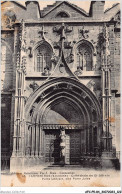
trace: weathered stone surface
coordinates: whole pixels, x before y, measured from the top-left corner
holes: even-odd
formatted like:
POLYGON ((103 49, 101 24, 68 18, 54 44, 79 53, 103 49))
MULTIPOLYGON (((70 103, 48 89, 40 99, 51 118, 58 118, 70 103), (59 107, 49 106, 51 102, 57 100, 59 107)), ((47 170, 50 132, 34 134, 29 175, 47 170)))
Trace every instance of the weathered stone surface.
MULTIPOLYGON (((44 152, 44 143, 45 133, 41 128, 40 122, 45 121, 44 124, 57 122, 61 127, 68 125, 75 121, 75 116, 77 122, 84 121, 84 128, 87 132, 86 133, 81 129, 82 136, 84 137, 82 143, 82 150, 85 155, 96 154, 99 149, 99 156, 102 151, 100 141, 102 132, 109 124, 110 134, 113 138, 112 146, 119 151, 120 139, 119 141, 120 131, 120 8, 119 3, 104 12, 104 1, 96 1, 92 2, 88 13, 67 1, 64 2, 60 1, 48 6, 41 11, 38 2, 32 1, 27 1, 25 7, 15 1, 9 2, 5 1, 2 4, 2 63, 1 67, 2 77, 2 95, 3 99, 2 108, 2 138, 4 136, 10 140, 4 142, 3 147, 7 149, 7 154, 14 150, 17 145, 17 137, 16 126, 19 125, 21 130, 19 135, 22 140, 22 145, 26 144, 26 147, 23 146, 19 148, 18 155, 25 162, 25 166, 32 165, 33 161, 36 166, 36 160, 33 159, 35 153, 37 158, 41 156, 40 165, 44 162, 45 153, 44 152), (32 139, 32 156, 28 163, 27 158, 23 159, 26 154, 30 148, 29 140, 31 132, 38 137, 36 144, 34 139, 32 139), (95 127, 98 126, 97 141, 97 147, 95 148, 96 144, 93 139, 95 139, 95 127), (109 98, 109 106, 111 112, 107 113, 106 102, 106 98, 109 98), (33 114, 29 114, 35 104, 36 104, 33 114), (99 110, 101 110, 100 117, 97 121, 96 119, 99 114, 99 110), (24 134, 24 122, 26 127, 25 128, 26 134, 24 134), (37 143, 41 142, 38 150, 37 143), (56 77, 59 84, 55 83, 56 77), (64 77, 68 80, 64 82, 64 77), (81 114, 81 117, 76 114, 81 114), (15 136, 13 141, 13 135, 15 136)), ((16 159, 14 155, 11 159, 11 165, 16 159)), ((49 134, 49 138, 54 138, 49 134)), ((69 130, 72 128, 69 125, 69 130)), ((65 133, 68 137, 68 132, 65 133)))

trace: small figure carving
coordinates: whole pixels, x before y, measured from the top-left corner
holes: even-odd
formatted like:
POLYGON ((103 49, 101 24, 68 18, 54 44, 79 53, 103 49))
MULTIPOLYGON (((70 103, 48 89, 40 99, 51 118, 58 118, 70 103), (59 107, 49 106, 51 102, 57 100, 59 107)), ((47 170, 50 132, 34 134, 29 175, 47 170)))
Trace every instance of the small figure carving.
POLYGON ((95 82, 92 80, 90 80, 87 85, 87 86, 92 92, 94 90, 95 82))
POLYGON ((33 89, 33 93, 39 86, 34 80, 33 83, 28 86, 33 89))
POLYGON ((76 71, 74 73, 76 76, 80 76, 82 73, 82 68, 78 66, 76 71))
POLYGON ((68 90, 72 90, 72 86, 69 84, 67 84, 67 88, 68 90))
POLYGON ((32 109, 30 111, 30 116, 32 116, 32 118, 35 110, 35 106, 32 106, 32 109))
POLYGON ((56 64, 58 60, 58 58, 53 52, 51 59, 52 62, 56 64))
POLYGON ((44 70, 45 71, 41 74, 44 76, 49 76, 50 75, 49 71, 49 67, 45 67, 44 70))

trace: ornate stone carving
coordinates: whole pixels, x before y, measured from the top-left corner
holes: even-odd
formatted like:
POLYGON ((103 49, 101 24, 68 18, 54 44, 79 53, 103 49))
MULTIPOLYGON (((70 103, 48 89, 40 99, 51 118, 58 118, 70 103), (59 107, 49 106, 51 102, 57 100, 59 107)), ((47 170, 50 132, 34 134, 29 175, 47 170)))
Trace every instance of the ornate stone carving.
POLYGON ((92 91, 94 91, 95 82, 92 80, 90 80, 87 85, 88 88, 92 91))
POLYGON ((59 70, 62 74, 65 70, 65 68, 63 63, 62 62, 59 66, 59 70))
POLYGON ((17 52, 17 57, 16 68, 19 69, 20 67, 20 52, 17 52))
POLYGON ((59 49, 61 46, 61 42, 60 41, 58 42, 53 42, 53 45, 55 49, 59 49))
POLYGON ((51 59, 51 60, 55 65, 58 61, 58 57, 54 54, 56 53, 53 53, 51 59))
POLYGON ((83 92, 79 95, 85 99, 85 97, 88 95, 86 93, 82 91, 83 92))
POLYGON ((72 90, 72 86, 69 84, 67 84, 67 90, 72 90))
POLYGON ((26 56, 23 56, 22 59, 21 69, 23 70, 26 75, 26 68, 27 60, 26 56))
POLYGON ((74 54, 70 53, 70 55, 65 59, 67 63, 72 63, 74 60, 74 54))
POLYGON ((83 25, 82 29, 80 29, 78 30, 79 34, 79 38, 81 39, 82 38, 87 39, 89 37, 88 32, 89 34, 89 30, 85 30, 83 25))
POLYGON ((44 91, 40 96, 40 100, 42 101, 44 99, 45 95, 44 91))
MULTIPOLYGON (((53 29, 53 32, 58 32, 56 33, 61 34, 62 30, 62 26, 57 25, 57 27, 56 25, 53 29)), ((66 25, 64 28, 65 33, 69 33, 73 31, 73 27, 66 25)), ((63 25, 64 25, 64 24, 63 23, 63 25)))
POLYGON ((50 74, 49 66, 48 68, 47 65, 44 69, 44 73, 43 71, 42 74, 44 76, 49 76, 50 74))
POLYGON ((33 83, 28 86, 33 89, 33 93, 39 86, 34 80, 33 83))
POLYGON ((38 31, 39 37, 40 38, 45 39, 44 35, 48 33, 48 32, 44 30, 44 26, 43 25, 40 31, 38 31))
POLYGON ((25 24, 23 19, 22 19, 20 27, 20 31, 19 35, 20 41, 20 50, 26 53, 28 49, 27 48, 27 44, 26 39, 27 39, 26 35, 27 35, 25 24))
POLYGON ((55 85, 53 88, 54 91, 59 89, 59 85, 55 85))
POLYGON ((64 43, 64 48, 69 49, 73 48, 72 47, 71 42, 67 42, 69 41, 65 42, 64 43))
POLYGON ((77 67, 77 70, 73 73, 77 76, 80 76, 82 73, 82 71, 80 67, 77 67))
POLYGON ((30 116, 32 116, 32 118, 35 110, 35 106, 32 106, 31 110, 30 111, 30 116))
POLYGON ((13 28, 13 26, 16 20, 16 16, 14 12, 10 10, 8 12, 7 10, 7 14, 6 12, 4 16, 6 28, 10 28, 9 29, 13 28))
POLYGON ((65 32, 68 33, 72 32, 73 31, 73 27, 71 26, 66 25, 65 32))

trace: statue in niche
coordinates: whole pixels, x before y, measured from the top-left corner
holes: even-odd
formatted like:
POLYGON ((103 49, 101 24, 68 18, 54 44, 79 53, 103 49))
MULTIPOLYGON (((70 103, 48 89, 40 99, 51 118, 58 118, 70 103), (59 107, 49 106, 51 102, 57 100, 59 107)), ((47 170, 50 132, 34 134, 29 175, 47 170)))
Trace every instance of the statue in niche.
POLYGON ((56 53, 53 53, 51 58, 52 66, 52 71, 53 71, 58 61, 58 57, 54 54, 56 53))
POLYGON ((65 134, 65 129, 63 128, 61 128, 60 133, 60 162, 63 166, 65 163, 65 149, 66 145, 65 140, 66 135, 65 134))

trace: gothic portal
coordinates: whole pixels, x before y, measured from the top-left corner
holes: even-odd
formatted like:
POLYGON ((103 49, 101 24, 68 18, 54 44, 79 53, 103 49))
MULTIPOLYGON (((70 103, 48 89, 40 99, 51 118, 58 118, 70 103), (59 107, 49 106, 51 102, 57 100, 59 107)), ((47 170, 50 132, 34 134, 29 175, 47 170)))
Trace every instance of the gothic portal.
POLYGON ((58 1, 51 5, 41 11, 38 1, 26 1, 24 6, 14 1, 10 2, 4 1, 2 5, 2 91, 1 95, 2 101, 2 170, 10 166, 10 171, 32 167, 64 165, 81 165, 81 167, 96 167, 119 168, 120 138, 120 61, 120 4, 114 4, 110 9, 104 10, 105 1, 91 1, 89 13, 73 4, 68 1, 58 1))

